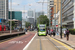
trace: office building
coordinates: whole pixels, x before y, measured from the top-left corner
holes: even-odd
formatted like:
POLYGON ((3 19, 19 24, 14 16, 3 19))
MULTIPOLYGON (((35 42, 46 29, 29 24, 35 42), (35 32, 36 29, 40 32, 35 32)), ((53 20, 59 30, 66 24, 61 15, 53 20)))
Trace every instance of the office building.
POLYGON ((52 23, 53 13, 54 9, 53 11, 54 7, 53 9, 54 4, 54 0, 46 0, 49 2, 47 6, 47 15, 49 19, 49 26, 51 30, 52 28, 52 23))
POLYGON ((54 0, 54 21, 55 25, 54 23, 56 30, 58 30, 60 33, 60 29, 61 19, 61 0, 54 0))
POLYGON ((0 0, 0 18, 4 19, 8 19, 8 0, 0 0))
POLYGON ((34 11, 32 10, 28 10, 27 14, 28 14, 29 17, 34 17, 34 11))
POLYGON ((62 23, 63 27, 65 27, 69 29, 75 29, 75 0, 62 0, 62 23))
POLYGON ((44 15, 44 12, 35 12, 36 20, 40 15, 44 15))
MULTIPOLYGON (((12 15, 12 19, 16 19, 17 20, 22 21, 22 12, 20 11, 12 11, 12 15)), ((9 20, 10 18, 10 13, 11 11, 9 11, 9 20)))

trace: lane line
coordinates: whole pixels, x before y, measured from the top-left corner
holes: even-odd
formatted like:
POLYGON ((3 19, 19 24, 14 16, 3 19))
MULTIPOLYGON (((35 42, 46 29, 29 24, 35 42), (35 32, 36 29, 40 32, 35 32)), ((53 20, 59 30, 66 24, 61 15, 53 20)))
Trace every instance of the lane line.
POLYGON ((55 39, 50 37, 52 39, 65 47, 69 50, 74 50, 72 48, 61 42, 55 39))
POLYGON ((27 50, 28 47, 34 39, 36 37, 37 33, 35 35, 30 41, 23 49, 23 50, 27 50))

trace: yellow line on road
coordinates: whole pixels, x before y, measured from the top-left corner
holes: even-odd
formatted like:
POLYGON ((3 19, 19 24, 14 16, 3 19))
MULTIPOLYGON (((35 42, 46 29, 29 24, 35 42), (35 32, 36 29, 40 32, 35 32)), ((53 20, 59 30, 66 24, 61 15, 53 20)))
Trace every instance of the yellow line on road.
POLYGON ((61 42, 55 39, 50 37, 51 39, 59 43, 65 47, 69 50, 74 50, 72 48, 61 42))
MULTIPOLYGON (((0 43, 1 44, 12 40, 18 38, 18 37, 11 39, 0 43)), ((24 36, 23 34, 22 36, 18 36, 20 37, 24 36)))

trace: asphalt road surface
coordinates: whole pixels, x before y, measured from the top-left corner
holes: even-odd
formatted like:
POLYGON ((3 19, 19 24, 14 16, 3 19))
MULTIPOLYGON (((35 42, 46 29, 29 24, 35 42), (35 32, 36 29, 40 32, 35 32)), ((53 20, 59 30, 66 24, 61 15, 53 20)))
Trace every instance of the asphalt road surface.
POLYGON ((32 42, 26 50, 70 50, 59 43, 50 38, 50 36, 36 36, 32 42))
POLYGON ((69 49, 69 47, 66 45, 54 39, 48 35, 47 36, 38 36, 36 35, 36 32, 28 32, 28 34, 27 35, 23 35, 23 36, 17 37, 7 41, 5 41, 0 43, 0 50, 72 50, 72 49, 69 49), (33 39, 33 41, 31 42, 31 39, 33 39), (31 42, 29 46, 28 43, 31 42), (35 38, 33 39, 33 37, 35 38), (28 47, 26 47, 28 45, 28 47), (26 49, 24 49, 26 47, 26 49), (36 36, 35 35, 36 35, 36 36), (35 36, 35 37, 34 37, 35 36))

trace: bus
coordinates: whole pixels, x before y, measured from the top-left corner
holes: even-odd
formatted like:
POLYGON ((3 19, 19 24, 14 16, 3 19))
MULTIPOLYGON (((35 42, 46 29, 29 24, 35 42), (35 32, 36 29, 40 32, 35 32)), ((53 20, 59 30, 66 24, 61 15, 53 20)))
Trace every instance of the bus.
POLYGON ((46 31, 46 24, 38 24, 38 37, 39 35, 43 35, 47 36, 46 31))

